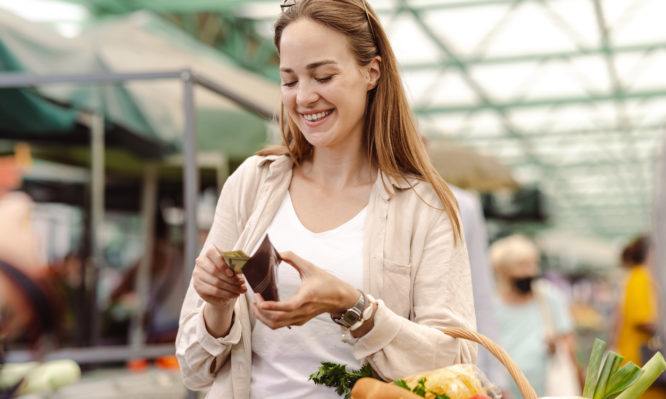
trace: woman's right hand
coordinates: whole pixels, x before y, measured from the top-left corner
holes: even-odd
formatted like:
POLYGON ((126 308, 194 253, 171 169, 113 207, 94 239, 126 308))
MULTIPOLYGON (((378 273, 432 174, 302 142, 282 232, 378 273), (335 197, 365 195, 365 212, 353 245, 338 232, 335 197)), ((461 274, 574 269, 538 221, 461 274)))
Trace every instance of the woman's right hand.
POLYGON ((236 275, 219 254, 215 248, 211 247, 205 252, 204 256, 198 257, 195 261, 195 267, 193 271, 193 287, 202 299, 214 307, 219 308, 232 308, 235 302, 236 298, 247 291, 244 279, 242 275, 236 275))

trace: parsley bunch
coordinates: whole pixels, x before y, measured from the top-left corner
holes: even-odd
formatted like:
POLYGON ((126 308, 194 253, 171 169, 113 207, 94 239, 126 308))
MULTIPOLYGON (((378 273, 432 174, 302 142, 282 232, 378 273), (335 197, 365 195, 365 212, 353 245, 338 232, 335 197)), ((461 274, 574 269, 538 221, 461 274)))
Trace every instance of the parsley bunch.
POLYGON ((315 384, 335 388, 338 395, 344 395, 346 399, 351 398, 351 390, 353 386, 360 378, 367 377, 372 377, 372 370, 369 364, 363 365, 360 369, 348 371, 346 366, 330 362, 321 362, 322 366, 314 373, 309 376, 308 380, 312 380, 315 384))

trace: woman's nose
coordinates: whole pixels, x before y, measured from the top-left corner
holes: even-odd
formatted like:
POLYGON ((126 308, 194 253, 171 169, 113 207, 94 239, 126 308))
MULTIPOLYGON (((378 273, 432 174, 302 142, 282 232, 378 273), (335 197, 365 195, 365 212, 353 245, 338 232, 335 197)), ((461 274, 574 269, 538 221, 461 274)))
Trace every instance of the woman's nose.
POLYGON ((309 105, 317 101, 319 97, 316 91, 311 84, 307 83, 302 83, 304 84, 299 84, 298 88, 297 97, 297 101, 298 105, 305 106, 309 105))

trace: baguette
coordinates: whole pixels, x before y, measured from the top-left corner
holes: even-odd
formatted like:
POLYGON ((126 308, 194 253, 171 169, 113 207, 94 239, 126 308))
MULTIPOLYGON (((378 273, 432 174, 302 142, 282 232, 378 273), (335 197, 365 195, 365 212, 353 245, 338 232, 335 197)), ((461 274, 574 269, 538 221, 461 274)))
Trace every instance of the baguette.
POLYGON ((422 399, 421 397, 407 390, 392 383, 388 383, 372 378, 367 377, 359 379, 355 384, 351 392, 351 399, 422 399))

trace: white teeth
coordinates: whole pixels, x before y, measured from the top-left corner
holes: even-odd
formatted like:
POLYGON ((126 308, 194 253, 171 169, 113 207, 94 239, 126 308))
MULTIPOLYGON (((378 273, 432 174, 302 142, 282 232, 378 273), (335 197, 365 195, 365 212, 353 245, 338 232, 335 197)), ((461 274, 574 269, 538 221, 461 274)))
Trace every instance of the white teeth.
POLYGON ((303 114, 303 115, 306 120, 315 122, 320 120, 329 115, 332 111, 328 111, 326 112, 322 112, 314 114, 303 114))

